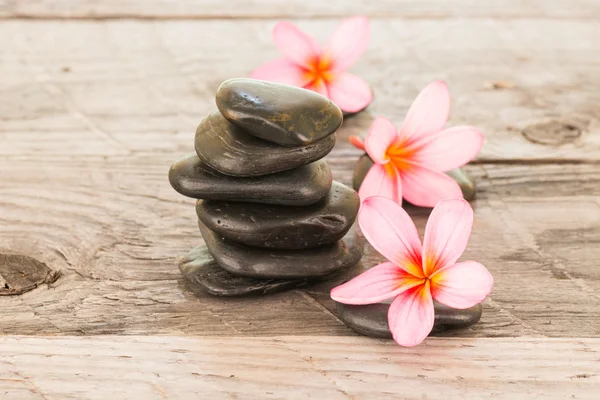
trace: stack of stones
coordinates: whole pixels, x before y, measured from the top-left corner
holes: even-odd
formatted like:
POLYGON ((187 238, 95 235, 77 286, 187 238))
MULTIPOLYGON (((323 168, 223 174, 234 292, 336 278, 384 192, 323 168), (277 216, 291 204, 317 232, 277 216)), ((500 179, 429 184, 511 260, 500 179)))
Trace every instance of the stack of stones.
POLYGON ((332 150, 335 143, 335 132, 342 123, 342 112, 334 103, 314 92, 290 86, 247 79, 233 79, 222 83, 217 92, 216 101, 219 111, 207 116, 198 127, 195 138, 195 153, 174 163, 169 172, 170 185, 181 194, 198 199, 196 207, 199 227, 205 243, 193 249, 180 263, 180 270, 188 280, 214 295, 229 296, 264 294, 305 285, 311 281, 323 278, 357 264, 362 255, 362 249, 349 231, 356 218, 360 203, 357 192, 333 180, 328 164, 321 159, 332 150))

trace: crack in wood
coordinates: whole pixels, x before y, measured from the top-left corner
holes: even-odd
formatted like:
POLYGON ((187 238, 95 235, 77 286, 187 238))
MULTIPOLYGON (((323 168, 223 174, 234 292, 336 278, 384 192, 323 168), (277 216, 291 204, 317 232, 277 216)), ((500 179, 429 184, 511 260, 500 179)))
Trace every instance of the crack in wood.
POLYGON ((358 397, 350 394, 340 386, 336 380, 327 373, 327 371, 319 367, 314 361, 311 356, 304 356, 301 351, 293 347, 291 343, 281 340, 274 339, 274 342, 289 350, 293 353, 297 355, 300 359, 307 363, 312 369, 321 375, 330 382, 337 391, 343 395, 349 400, 359 400, 358 397))

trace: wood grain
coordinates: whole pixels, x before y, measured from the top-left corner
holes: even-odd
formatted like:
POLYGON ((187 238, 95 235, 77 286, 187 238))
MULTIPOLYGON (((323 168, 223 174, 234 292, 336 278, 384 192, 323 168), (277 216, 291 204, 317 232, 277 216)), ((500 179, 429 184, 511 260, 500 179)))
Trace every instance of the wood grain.
MULTIPOLYGON (((176 265, 180 257, 201 241, 195 222, 194 201, 176 194, 167 183, 166 170, 174 155, 158 154, 151 156, 110 157, 105 158, 73 157, 65 160, 49 159, 41 167, 39 161, 26 159, 0 160, 3 184, 0 191, 0 252, 7 250, 34 257, 62 274, 57 282, 17 297, 1 298, 0 331, 6 334, 130 334, 267 335, 271 334, 352 335, 330 311, 333 307, 327 293, 342 277, 311 289, 310 296, 298 291, 251 300, 224 300, 193 292, 183 282, 176 265)), ((456 334, 464 336, 581 336, 596 337, 600 333, 598 279, 592 267, 600 261, 597 246, 600 230, 600 174, 594 165, 531 166, 487 165, 470 166, 469 171, 477 177, 480 193, 475 203, 476 221, 473 236, 464 259, 475 259, 485 264, 495 276, 496 284, 480 324, 456 334)), ((329 158, 335 178, 349 184, 353 157, 336 155, 353 152, 346 143, 342 143, 329 158)), ((422 233, 428 211, 414 208, 409 210, 422 233)), ((381 257, 369 250, 361 268, 348 272, 353 274, 380 261, 381 257)))
POLYGON ((560 0, 490 0, 482 1, 460 0, 423 0, 419 1, 403 0, 382 0, 369 2, 361 0, 306 1, 296 0, 283 1, 275 0, 232 0, 228 1, 214 0, 105 0, 101 1, 85 0, 31 0, 27 1, 11 0, 0 0, 0 17, 9 18, 83 18, 94 19, 117 18, 183 18, 187 19, 244 18, 336 17, 360 14, 375 17, 398 18, 433 18, 437 19, 457 17, 532 18, 570 18, 591 19, 600 12, 600 5, 595 0, 572 0, 568 2, 560 0))
MULTIPOLYGON (((32 335, 36 336, 0 336, 0 398, 10 400, 117 399, 424 399, 597 399, 600 388, 600 165, 600 2, 593 0, 428 0, 332 1, 280 0, 0 0, 0 258, 15 254, 31 257, 51 269, 45 284, 20 295, 0 296, 0 335, 32 335), (350 184, 353 163, 362 153, 347 143, 349 134, 364 134, 376 115, 385 115, 400 124, 416 93, 431 80, 446 79, 454 96, 450 125, 468 124, 479 127, 486 135, 485 147, 468 170, 478 184, 473 235, 463 258, 482 261, 494 275, 495 285, 478 325, 444 335, 461 338, 428 338, 420 347, 404 349, 391 342, 359 337, 336 318, 329 288, 383 260, 369 247, 362 263, 342 276, 309 288, 260 298, 220 299, 195 290, 182 280, 176 264, 199 241, 193 200, 177 195, 167 183, 167 169, 173 161, 193 151, 193 134, 203 116, 215 110, 214 93, 221 80, 248 75, 255 67, 278 56, 269 34, 277 20, 289 18, 324 42, 342 17, 359 14, 372 17, 372 41, 364 57, 351 69, 370 83, 376 99, 367 111, 345 121, 328 161, 337 180, 350 184)), ((429 211, 407 207, 422 234, 429 211)))
MULTIPOLYGON (((0 155, 17 158, 83 155, 108 156, 167 153, 177 156, 191 150, 192 134, 203 116, 215 110, 214 94, 220 82, 228 78, 247 75, 256 67, 278 55, 269 37, 274 20, 242 20, 235 23, 217 20, 187 21, 66 21, 9 21, 0 22, 0 35, 4 54, 0 67, 0 135, 0 155)), ((600 62, 600 26, 595 21, 460 19, 436 20, 403 20, 375 19, 370 47, 352 71, 368 80, 374 91, 375 99, 369 110, 345 122, 341 135, 364 134, 375 116, 384 115, 400 124, 414 97, 431 80, 446 79, 454 96, 450 125, 467 124, 477 126, 486 134, 486 142, 478 160, 484 162, 536 161, 541 162, 598 162, 600 154, 600 76, 597 72, 600 62), (493 89, 490 83, 508 81, 513 85, 505 89, 493 89)), ((332 19, 299 21, 299 25, 324 40, 338 21, 332 19)))
POLYGON ((129 337, 112 336, 88 338, 48 338, 0 337, 0 390, 4 398, 17 399, 144 399, 153 400, 202 398, 233 399, 295 399, 316 398, 339 399, 407 399, 438 398, 443 393, 443 399, 536 399, 596 399, 600 388, 600 341, 596 339, 429 339, 421 346, 409 349, 400 348, 390 342, 364 338, 297 337, 236 338, 129 337))
MULTIPOLYGON (((268 35, 274 20, 130 21, 6 21, 0 22, 3 50, 0 70, 0 252, 29 255, 62 274, 57 281, 16 297, 1 297, 0 332, 6 334, 100 335, 109 334, 234 335, 238 336, 301 335, 342 336, 354 335, 334 315, 327 291, 345 276, 310 289, 250 300, 222 300, 193 292, 182 280, 175 264, 189 249, 199 243, 193 200, 181 197, 170 188, 166 177, 169 164, 193 150, 193 131, 203 116, 214 110, 214 92, 222 79, 245 75, 276 53, 268 35)), ((470 124, 480 127, 488 140, 470 172, 477 177, 479 187, 474 234, 465 256, 485 263, 497 279, 480 324, 455 335, 476 336, 599 337, 599 276, 594 270, 600 259, 597 245, 600 237, 599 98, 600 26, 588 20, 501 20, 469 18, 434 20, 374 20, 372 46, 353 70, 372 84, 376 99, 367 112, 347 120, 339 133, 337 146, 328 158, 337 179, 349 184, 352 165, 361 153, 346 142, 349 135, 365 133, 375 115, 386 115, 399 123, 418 90, 433 79, 446 78, 455 96, 451 125, 470 124), (488 82, 513 81, 504 89, 490 89, 488 82), (568 131, 539 128, 562 126, 568 131)), ((323 39, 337 20, 299 20, 300 25, 323 39)), ((370 249, 362 265, 348 274, 355 274, 382 259, 370 249)), ((411 209, 422 233, 428 211, 411 209)))

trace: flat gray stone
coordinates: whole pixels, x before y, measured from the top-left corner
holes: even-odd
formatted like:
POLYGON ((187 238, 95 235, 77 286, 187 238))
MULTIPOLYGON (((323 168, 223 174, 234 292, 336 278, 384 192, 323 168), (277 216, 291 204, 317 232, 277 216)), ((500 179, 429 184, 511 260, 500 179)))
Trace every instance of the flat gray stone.
MULTIPOLYGON (((475 199, 475 186, 473 181, 465 171, 461 167, 447 172, 445 173, 456 181, 459 185, 465 199, 469 201, 475 199)), ((353 187, 357 192, 359 189, 361 184, 369 170, 374 163, 370 157, 365 153, 357 162, 353 171, 353 187)))
POLYGON ((219 172, 226 175, 242 177, 251 177, 265 175, 293 169, 318 160, 326 156, 333 148, 335 144, 335 135, 331 135, 314 143, 304 146, 294 147, 285 147, 257 138, 230 122, 217 112, 210 115, 204 119, 197 129, 195 139, 195 150, 200 159, 210 167, 219 172))
POLYGON ((214 232, 209 229, 199 220, 198 224, 206 245, 211 254, 220 266, 233 274, 254 278, 296 279, 305 278, 319 278, 337 272, 357 264, 362 256, 363 247, 361 242, 357 240, 355 233, 351 231, 343 239, 334 244, 312 249, 296 250, 263 249, 240 244, 220 237, 214 232))
POLYGON ((216 95, 216 103, 222 115, 233 123, 241 127, 251 134, 262 139, 284 146, 304 146, 318 141, 332 134, 341 126, 343 118, 341 110, 330 100, 315 92, 301 88, 278 83, 249 79, 237 78, 225 81, 220 86, 216 95))
MULTIPOLYGON (((389 329, 387 313, 389 309, 389 304, 381 303, 366 305, 348 305, 336 302, 336 307, 338 316, 346 325, 362 335, 378 338, 393 338, 389 329)), ((482 305, 480 304, 465 310, 454 309, 434 301, 435 315, 435 320, 432 332, 433 334, 453 329, 458 329, 470 326, 478 322, 482 314, 482 305)))
POLYGON ((321 201, 329 192, 332 185, 332 177, 330 169, 325 161, 321 160, 290 170, 264 176, 245 178, 233 177, 221 174, 206 165, 193 153, 174 163, 169 170, 169 180, 173 188, 178 192, 186 196, 199 199, 240 201, 293 206, 306 206, 321 201))
POLYGON ((194 286, 198 287, 212 295, 228 297, 233 297, 255 295, 265 295, 305 286, 309 283, 307 279, 292 280, 260 279, 246 278, 232 274, 223 269, 216 263, 205 245, 201 245, 192 249, 181 261, 179 265, 180 270, 184 277, 194 286))
POLYGON ((297 207, 257 204, 252 204, 241 202, 205 201, 199 200, 196 208, 199 219, 211 230, 224 238, 251 246, 278 249, 301 249, 319 247, 337 242, 346 234, 355 221, 360 204, 359 197, 355 191, 338 182, 334 182, 329 194, 324 199, 313 205, 304 207, 297 207))

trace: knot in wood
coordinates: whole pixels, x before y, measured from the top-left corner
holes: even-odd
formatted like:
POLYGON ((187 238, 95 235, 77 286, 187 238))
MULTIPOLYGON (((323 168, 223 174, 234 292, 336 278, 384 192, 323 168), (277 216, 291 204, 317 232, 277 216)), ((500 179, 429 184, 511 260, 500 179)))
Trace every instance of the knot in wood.
POLYGON ((573 142, 582 135, 587 126, 587 123, 572 119, 559 119, 540 122, 528 126, 522 130, 522 135, 531 142, 544 145, 557 146, 573 142))
POLYGON ((59 274, 55 271, 51 270, 46 264, 28 256, 15 254, 6 254, 0 253, 0 295, 19 295, 29 291, 45 283, 51 283, 57 280, 59 274))

